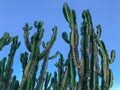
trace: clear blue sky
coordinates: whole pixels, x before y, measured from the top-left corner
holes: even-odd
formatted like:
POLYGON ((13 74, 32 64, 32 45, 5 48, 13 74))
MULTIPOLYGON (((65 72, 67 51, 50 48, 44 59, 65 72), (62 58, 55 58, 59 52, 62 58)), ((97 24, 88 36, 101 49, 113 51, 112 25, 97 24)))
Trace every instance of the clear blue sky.
MULTIPOLYGON (((64 55, 65 59, 67 57, 68 47, 68 46, 62 39, 61 35, 63 31, 70 31, 68 25, 68 23, 66 22, 62 12, 63 3, 66 2, 68 3, 70 7, 76 11, 77 17, 78 28, 80 28, 80 24, 82 21, 81 14, 83 10, 89 9, 91 13, 93 21, 94 26, 96 29, 96 25, 100 24, 102 27, 102 35, 101 39, 104 41, 109 52, 113 49, 117 50, 116 51, 116 57, 115 62, 111 65, 109 66, 112 68, 114 75, 114 85, 112 89, 110 90, 120 90, 120 70, 119 72, 120 64, 120 38, 119 40, 120 34, 120 0, 96 0, 92 1, 88 0, 50 0, 9 0, 1 0, 0 3, 0 37, 5 32, 9 32, 11 36, 19 35, 19 41, 23 42, 22 43, 19 49, 16 54, 14 62, 14 70, 13 74, 15 74, 19 77, 16 79, 21 80, 22 71, 20 61, 20 53, 26 51, 25 44, 24 46, 23 32, 22 28, 25 24, 27 21, 32 26, 35 20, 44 22, 45 33, 44 34, 44 40, 47 41, 50 39, 50 35, 52 34, 52 27, 56 25, 58 28, 58 33, 57 40, 55 43, 52 51, 51 54, 56 52, 54 51, 58 50, 61 51, 64 55)), ((0 51, 0 58, 7 56, 9 47, 5 47, 1 53, 0 51)), ((55 69, 51 67, 53 66, 54 68, 54 63, 56 60, 53 61, 53 62, 49 62, 48 70, 50 71, 55 69)))

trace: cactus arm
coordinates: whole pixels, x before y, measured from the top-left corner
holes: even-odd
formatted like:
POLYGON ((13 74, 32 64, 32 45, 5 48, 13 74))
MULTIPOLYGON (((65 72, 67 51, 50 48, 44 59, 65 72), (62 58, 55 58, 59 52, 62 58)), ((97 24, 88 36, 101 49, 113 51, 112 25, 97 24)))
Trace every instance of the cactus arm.
POLYGON ((109 69, 109 78, 110 76, 109 81, 109 87, 111 88, 113 86, 113 82, 114 78, 113 73, 111 69, 109 69))
POLYGON ((57 72, 55 70, 54 75, 54 76, 51 80, 51 86, 53 90, 55 90, 59 89, 57 85, 57 72))
POLYGON ((78 40, 79 36, 78 35, 78 31, 76 29, 74 33, 73 29, 71 32, 71 39, 70 43, 71 41, 71 46, 73 59, 74 65, 78 68, 80 68, 79 58, 78 49, 78 40))
POLYGON ((22 63, 23 72, 23 74, 28 61, 28 53, 26 51, 25 53, 21 53, 20 57, 21 65, 22 63))
POLYGON ((4 79, 5 66, 6 61, 6 57, 4 58, 0 61, 0 88, 3 90, 5 88, 4 79))
POLYGON ((82 24, 81 31, 82 38, 81 39, 81 53, 82 55, 80 65, 79 75, 80 79, 78 88, 80 88, 82 90, 83 89, 84 90, 88 88, 87 85, 87 80, 85 80, 87 73, 89 69, 89 61, 88 54, 89 54, 87 50, 88 50, 88 36, 87 27, 85 21, 85 19, 82 24))
POLYGON ((116 54, 114 49, 113 51, 112 49, 111 54, 111 59, 109 61, 110 65, 111 64, 114 62, 116 54))
POLYGON ((31 30, 33 28, 27 24, 23 27, 24 33, 25 44, 28 50, 31 51, 31 44, 29 40, 29 30, 31 30))
POLYGON ((68 5, 66 4, 68 3, 64 3, 63 9, 63 13, 67 22, 70 23, 71 21, 71 11, 68 5))
POLYGON ((48 58, 49 60, 54 59, 59 55, 62 54, 58 51, 52 56, 51 56, 48 58))
POLYGON ((70 54, 69 59, 68 71, 70 82, 70 86, 71 90, 75 90, 76 82, 76 66, 75 66, 73 61, 72 58, 73 60, 72 55, 71 56, 70 54))
POLYGON ((39 75, 38 81, 36 86, 36 90, 42 90, 43 88, 43 84, 45 80, 45 76, 48 62, 48 57, 46 55, 44 62, 43 60, 42 68, 40 72, 40 77, 39 75))
POLYGON ((101 89, 107 90, 108 86, 107 88, 107 80, 109 79, 108 72, 108 67, 107 63, 108 65, 107 60, 105 53, 100 49, 99 52, 101 56, 102 60, 101 65, 102 63, 101 74, 102 72, 101 78, 102 76, 101 89))
POLYGON ((60 54, 60 57, 58 63, 55 64, 55 65, 58 69, 58 84, 57 82, 58 88, 60 88, 62 79, 63 74, 64 70, 64 59, 62 54, 60 54))
POLYGON ((35 26, 37 30, 36 34, 35 32, 31 39, 31 45, 32 43, 31 48, 32 52, 35 53, 36 51, 40 53, 39 51, 39 47, 41 43, 41 41, 43 37, 44 29, 42 28, 43 24, 43 22, 37 22, 39 23, 35 22, 34 23, 34 28, 35 26), (40 25, 39 26, 39 24, 40 24, 40 25), (38 49, 38 50, 37 51, 37 49, 38 49))
POLYGON ((12 71, 13 61, 15 59, 13 59, 16 51, 20 45, 20 42, 18 42, 18 36, 17 36, 13 38, 13 43, 12 43, 9 55, 6 67, 5 75, 6 83, 4 84, 6 84, 5 88, 7 89, 9 87, 9 83, 11 78, 12 73, 13 69, 12 71))
POLYGON ((62 34, 62 38, 63 38, 65 42, 69 44, 70 42, 68 38, 68 36, 66 32, 63 32, 62 34))
POLYGON ((12 36, 11 38, 7 32, 5 33, 4 34, 2 38, 0 38, 0 50, 2 50, 2 48, 6 45, 8 45, 12 40, 12 36))
POLYGON ((115 52, 113 49, 111 53, 111 58, 109 58, 108 53, 103 41, 99 41, 98 44, 100 48, 99 52, 101 56, 102 60, 102 72, 101 70, 102 76, 102 83, 101 88, 107 90, 110 88, 111 88, 113 81, 113 76, 112 71, 113 70, 109 69, 109 66, 112 62, 113 64, 113 62, 115 58, 115 52))
POLYGON ((0 61, 0 80, 3 80, 4 76, 5 67, 6 57, 4 58, 0 61))
POLYGON ((61 82, 61 85, 60 90, 65 90, 63 89, 67 86, 64 86, 68 83, 65 81, 67 81, 68 69, 68 67, 66 67, 66 69, 64 73, 63 78, 61 82))
POLYGON ((38 29, 37 30, 38 32, 42 30, 41 29, 44 23, 41 21, 39 22, 35 21, 34 23, 34 27, 38 29))
POLYGON ((98 25, 97 28, 97 40, 100 38, 102 30, 100 25, 98 25))
POLYGON ((9 90, 18 90, 19 86, 19 82, 20 81, 16 80, 16 76, 14 76, 13 75, 12 80, 10 84, 9 90))
POLYGON ((99 64, 98 59, 98 54, 97 56, 98 52, 98 49, 96 41, 93 41, 92 50, 91 63, 91 68, 90 66, 91 70, 90 76, 91 74, 90 81, 90 87, 96 89, 94 90, 98 90, 99 86, 98 88, 99 83, 98 80, 99 82, 98 78, 99 68, 98 64, 99 66, 98 62, 99 64))
POLYGON ((51 39, 46 46, 45 50, 42 52, 41 53, 39 56, 39 60, 41 60, 44 56, 45 55, 47 54, 53 45, 56 39, 57 33, 57 27, 55 27, 51 30, 53 30, 53 34, 51 38, 51 39))
POLYGON ((48 72, 46 73, 46 80, 45 80, 44 88, 45 88, 45 90, 52 90, 50 89, 52 85, 52 83, 50 84, 50 86, 49 86, 49 82, 51 78, 51 73, 48 73, 48 72), (49 86, 49 87, 48 86, 49 86))

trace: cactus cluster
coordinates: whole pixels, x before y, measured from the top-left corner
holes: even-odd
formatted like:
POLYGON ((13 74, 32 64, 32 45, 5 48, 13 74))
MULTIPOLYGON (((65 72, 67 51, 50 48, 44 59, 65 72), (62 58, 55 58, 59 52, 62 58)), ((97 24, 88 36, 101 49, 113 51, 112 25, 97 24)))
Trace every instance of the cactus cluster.
MULTIPOLYGON (((101 27, 99 24, 97 27, 97 32, 95 32, 92 22, 92 19, 89 10, 84 10, 82 14, 83 22, 82 20, 81 27, 81 39, 80 41, 79 39, 78 27, 77 26, 76 19, 76 15, 74 10, 70 9, 67 3, 65 3, 63 7, 63 12, 66 20, 69 24, 70 29, 71 29, 70 33, 70 37, 68 39, 68 36, 66 32, 65 31, 62 35, 64 40, 68 43, 70 47, 70 51, 72 55, 72 59, 73 63, 77 69, 78 71, 78 75, 79 81, 78 81, 76 86, 77 88, 77 90, 108 90, 112 87, 113 81, 113 76, 112 71, 109 67, 109 63, 110 64, 114 61, 115 57, 115 50, 112 50, 111 54, 111 58, 108 57, 108 53, 104 44, 102 40, 100 40, 101 32, 101 27), (99 78, 101 78, 101 84, 99 84, 99 78), (81 46, 79 51, 79 46, 80 44, 81 46), (100 63, 99 64, 99 59, 102 62, 100 63), (100 55, 101 59, 98 58, 100 55), (79 41, 81 42, 80 43, 79 45, 79 41), (80 57, 81 55, 81 59, 80 57)), ((69 89, 72 90, 76 90, 74 89, 69 89)))
POLYGON ((53 45, 56 39, 57 35, 57 28, 56 26, 52 29, 53 33, 50 40, 49 41, 45 43, 42 39, 44 35, 43 36, 44 33, 43 22, 39 22, 35 21, 34 23, 34 27, 37 31, 30 37, 30 30, 32 30, 32 27, 27 24, 23 27, 24 35, 24 39, 27 50, 27 51, 24 52, 20 54, 20 59, 23 75, 22 73, 22 78, 21 82, 18 81, 16 76, 12 76, 13 68, 12 69, 14 58, 15 53, 18 48, 19 48, 20 44, 18 40, 18 36, 12 37, 7 33, 3 33, 5 34, 0 39, 0 51, 6 45, 7 45, 11 43, 11 47, 10 52, 8 55, 8 57, 4 57, 0 62, 0 89, 3 90, 108 90, 112 87, 113 83, 113 76, 112 69, 110 69, 109 65, 113 63, 115 58, 115 50, 111 50, 111 57, 109 57, 107 50, 104 43, 100 38, 101 34, 101 26, 99 25, 96 27, 97 31, 97 33, 94 29, 92 22, 92 18, 90 14, 89 10, 87 10, 83 11, 82 16, 83 20, 81 24, 80 33, 80 35, 79 33, 77 24, 76 19, 76 14, 74 10, 69 8, 68 4, 64 2, 63 9, 63 13, 67 22, 69 23, 70 30, 70 35, 67 34, 67 32, 63 32, 62 35, 63 40, 68 44, 70 49, 69 50, 68 56, 66 60, 65 61, 64 56, 61 52, 57 51, 56 52, 53 56, 50 56, 50 52, 53 45), (55 64, 56 69, 57 67, 57 71, 54 71, 54 75, 51 74, 53 73, 47 72, 48 61, 55 59, 59 54, 59 60, 55 64), (42 61, 41 69, 39 73, 38 77, 37 74, 39 67, 39 62, 40 62, 42 61), (81 38, 78 36, 81 35, 81 38))
POLYGON ((0 86, 1 90, 17 90, 19 85, 19 82, 17 81, 15 76, 14 76, 12 77, 12 74, 13 70, 12 65, 13 67, 13 62, 16 50, 19 48, 20 44, 20 42, 18 42, 18 36, 13 37, 13 38, 9 36, 9 34, 8 33, 4 33, 4 36, 0 39, 1 49, 6 45, 10 43, 11 42, 12 42, 10 52, 8 55, 8 57, 4 57, 0 62, 0 86), (12 80, 11 82, 11 76, 12 78, 12 80))
MULTIPOLYGON (((39 76, 38 82, 36 86, 36 90, 41 90, 38 88, 41 88, 43 83, 44 77, 45 72, 46 74, 46 69, 47 63, 49 59, 49 56, 50 50, 52 47, 56 39, 57 33, 57 27, 54 27, 53 30, 53 35, 51 36, 51 40, 48 42, 47 43, 43 42, 45 44, 42 44, 42 42, 43 34, 44 30, 42 26, 43 26, 43 22, 36 22, 35 20, 34 25, 35 29, 36 27, 37 32, 35 32, 32 36, 30 41, 29 38, 29 30, 30 30, 33 28, 27 24, 25 25, 23 29, 24 31, 24 35, 25 43, 30 55, 29 56, 28 58, 28 53, 26 52, 23 54, 21 54, 21 61, 23 68, 23 75, 22 80, 20 84, 20 86, 18 90, 33 90, 35 88, 36 74, 38 70, 39 61, 44 60, 43 63, 42 68, 40 74, 40 78, 39 76), (40 45, 42 45, 44 49, 43 51, 39 51, 42 49, 40 49, 40 45)), ((54 59, 54 56, 53 57, 54 59)))

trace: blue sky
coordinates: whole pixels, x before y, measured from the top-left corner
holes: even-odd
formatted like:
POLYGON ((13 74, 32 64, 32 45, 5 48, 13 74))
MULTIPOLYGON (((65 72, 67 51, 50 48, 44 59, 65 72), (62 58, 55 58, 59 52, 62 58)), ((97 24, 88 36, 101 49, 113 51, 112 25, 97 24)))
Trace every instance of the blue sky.
MULTIPOLYGON (((77 17, 78 28, 80 28, 80 24, 82 20, 81 14, 83 10, 89 9, 91 13, 95 29, 96 29, 96 25, 100 24, 102 27, 102 35, 101 39, 104 41, 107 48, 109 52, 113 49, 117 50, 116 51, 116 57, 115 62, 111 65, 109 66, 112 68, 114 75, 114 85, 112 89, 110 90, 120 90, 120 71, 118 70, 120 67, 120 38, 119 40, 120 32, 120 26, 119 28, 120 20, 120 1, 118 0, 99 0, 94 1, 86 0, 76 0, 78 1, 70 0, 22 0, 10 0, 12 1, 6 0, 1 0, 0 3, 0 37, 2 36, 4 32, 9 32, 11 36, 19 35, 19 40, 22 43, 19 49, 16 54, 14 62, 14 70, 13 74, 17 75, 18 80, 21 80, 22 71, 20 61, 20 53, 26 51, 25 44, 24 46, 23 32, 22 27, 26 24, 24 23, 28 23, 32 26, 35 20, 44 22, 45 33, 44 34, 44 40, 47 41, 49 40, 52 33, 52 28, 55 26, 59 27, 58 28, 58 33, 57 40, 54 45, 53 49, 51 52, 51 54, 55 53, 56 49, 57 50, 61 51, 64 55, 65 58, 67 58, 68 46, 62 39, 61 35, 63 31, 67 31, 69 34, 69 27, 67 22, 66 22, 62 12, 63 3, 66 2, 68 3, 70 7, 76 11, 77 17)), ((7 56, 9 50, 9 46, 4 48, 2 52, 0 52, 0 58, 7 56)), ((54 67, 54 63, 58 60, 54 60, 49 62, 48 71, 55 70, 54 67)), ((31 31, 34 32, 34 30, 31 31)))

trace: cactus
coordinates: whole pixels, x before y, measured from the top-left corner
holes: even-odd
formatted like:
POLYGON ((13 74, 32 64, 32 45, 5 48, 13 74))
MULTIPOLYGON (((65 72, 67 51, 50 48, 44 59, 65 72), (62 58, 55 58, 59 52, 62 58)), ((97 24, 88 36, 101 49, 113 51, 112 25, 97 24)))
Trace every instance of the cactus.
MULTIPOLYGON (((33 90, 35 85, 36 75, 36 73, 38 69, 38 64, 40 60, 44 59, 46 55, 50 52, 50 48, 51 49, 54 42, 56 38, 57 32, 57 27, 54 27, 53 30, 53 34, 50 41, 47 43, 45 48, 41 53, 39 46, 40 48, 42 38, 43 36, 44 29, 42 28, 43 24, 43 22, 36 22, 35 20, 34 25, 34 26, 37 30, 31 38, 31 42, 30 43, 29 36, 29 30, 30 30, 33 28, 31 27, 27 24, 25 25, 23 29, 24 31, 24 35, 25 43, 27 48, 30 53, 30 57, 28 61, 27 60, 23 61, 25 64, 23 70, 24 72, 21 84, 20 85, 19 90, 33 90), (27 65, 26 63, 27 61, 27 65)), ((24 60, 25 58, 22 54, 23 58, 24 60)))
POLYGON ((51 78, 51 73, 48 73, 47 71, 46 75, 44 87, 45 90, 51 90, 51 84, 49 87, 49 83, 51 78))
MULTIPOLYGON (((76 20, 76 15, 74 10, 70 9, 66 2, 63 7, 63 12, 66 20, 69 24, 71 30, 70 35, 70 39, 69 39, 67 34, 65 31, 62 35, 62 36, 66 43, 68 43, 70 46, 70 48, 72 55, 73 60, 72 60, 78 71, 78 74, 79 80, 76 86, 77 88, 77 90, 98 90, 100 89, 99 80, 100 73, 99 68, 100 70, 99 66, 98 55, 99 51, 98 48, 99 44, 98 42, 100 38, 101 34, 101 27, 99 24, 97 27, 97 33, 95 33, 95 31, 93 27, 91 15, 90 16, 89 10, 84 10, 82 14, 83 20, 82 24, 81 25, 81 36, 82 34, 81 43, 81 47, 80 51, 78 50, 79 37, 78 32, 76 20), (81 51, 81 59, 79 59, 79 51, 80 53, 81 51)), ((105 64, 101 64, 101 67, 105 68, 100 71, 103 73, 103 70, 104 72, 104 75, 102 76, 102 80, 105 81, 106 77, 104 76, 106 75, 105 73, 106 72, 110 78, 107 77, 107 81, 108 80, 110 81, 106 83, 110 86, 112 85, 112 82, 111 82, 113 78, 112 71, 111 69, 105 69, 106 66, 103 65, 105 64), (107 73, 108 72, 110 72, 110 74, 107 73)), ((111 58, 109 61, 109 63, 112 63, 114 61, 115 55, 115 51, 113 50, 112 49, 111 58)), ((101 89, 105 90, 109 90, 109 88, 105 89, 106 86, 102 83, 101 87, 104 87, 101 89)), ((107 53, 106 49, 104 52, 107 53)), ((102 47, 105 47, 101 45, 99 45, 102 47)), ((103 57, 103 55, 99 55, 102 57, 103 57)), ((100 60, 103 61, 103 60, 104 59, 100 60)), ((106 56, 108 56, 107 54, 106 56)))
POLYGON ((0 62, 0 86, 1 90, 4 90, 5 86, 4 88, 4 79, 5 67, 6 58, 3 58, 0 62))
POLYGON ((28 61, 28 53, 26 51, 25 53, 21 53, 20 57, 21 65, 22 63, 23 72, 23 74, 28 61))
POLYGON ((17 36, 13 38, 13 42, 11 46, 10 53, 8 56, 9 56, 8 59, 5 72, 5 89, 7 89, 8 88, 11 77, 12 73, 13 69, 12 71, 13 61, 15 59, 13 59, 16 51, 20 45, 20 42, 18 42, 18 36, 17 36))
POLYGON ((19 86, 19 82, 16 80, 16 76, 13 76, 13 78, 10 77, 12 77, 12 73, 13 69, 12 70, 13 63, 13 59, 16 51, 20 45, 20 42, 18 42, 18 36, 13 37, 10 37, 8 33, 4 33, 4 35, 0 40, 0 51, 6 45, 7 45, 12 41, 14 42, 11 45, 10 54, 8 56, 8 61, 5 56, 0 62, 0 86, 2 90, 32 90, 34 89, 39 90, 42 85, 43 87, 43 85, 45 81, 43 79, 43 82, 41 81, 46 73, 47 64, 48 60, 50 60, 55 58, 61 53, 57 51, 54 56, 49 57, 50 50, 52 47, 56 39, 57 31, 57 27, 54 27, 53 30, 53 34, 50 41, 49 41, 45 44, 44 42, 43 46, 44 50, 43 51, 39 51, 41 50, 40 47, 43 35, 44 29, 42 28, 43 24, 43 22, 36 22, 35 20, 34 26, 37 30, 37 31, 31 38, 31 40, 29 40, 29 30, 33 29, 27 23, 25 26, 23 29, 24 29, 24 34, 25 44, 29 52, 21 53, 20 58, 21 63, 22 65, 23 71, 23 75, 22 80, 19 86), (38 83, 37 84, 35 88, 36 78, 36 74, 38 69, 38 65, 40 60, 44 60, 42 66, 42 67, 40 75, 38 79, 38 83), (7 64, 6 62, 7 60, 7 64))
MULTIPOLYGON (((49 57, 49 52, 44 58, 44 59, 41 70, 40 71, 40 76, 38 77, 38 81, 36 86, 36 90, 42 90, 43 89, 43 85, 45 81, 45 76, 47 75, 46 72, 47 67, 48 63, 48 59, 49 60, 56 58, 60 53, 58 50, 53 56, 49 57)), ((44 48, 46 48, 45 46, 44 48)))
MULTIPOLYGON (((10 52, 8 56, 8 61, 6 58, 6 57, 1 60, 3 61, 0 61, 0 68, 1 66, 0 71, 0 84, 1 90, 8 90, 10 87, 10 82, 12 75, 13 69, 12 69, 14 57, 16 51, 19 47, 20 46, 20 42, 18 42, 18 36, 16 36, 12 38, 12 42, 10 52), (7 63, 5 62, 7 61, 7 63)), ((1 40, 3 41, 1 41, 2 43, 1 44, 4 48, 4 45, 6 45, 10 43, 10 41, 11 37, 8 36, 10 35, 6 33, 1 40), (4 42, 5 41, 7 42, 4 42)), ((16 84, 19 86, 19 82, 18 84, 16 81, 14 82, 15 81, 12 81, 14 84, 16 82, 16 84)), ((13 89, 16 87, 16 88, 18 87, 14 86, 11 87, 15 87, 14 88, 10 89, 11 90, 15 90, 13 89)))
POLYGON ((112 71, 109 67, 109 65, 113 63, 115 58, 115 50, 112 50, 111 53, 111 58, 109 58, 107 50, 103 41, 98 41, 98 44, 100 48, 99 51, 99 53, 101 57, 102 61, 101 62, 102 66, 101 71, 101 76, 102 80, 101 85, 101 89, 105 90, 109 90, 110 87, 111 89, 113 82, 113 75, 112 71))
POLYGON ((16 76, 14 76, 13 75, 12 80, 10 84, 9 90, 18 90, 19 86, 19 82, 20 81, 16 80, 16 76))
POLYGON ((6 45, 7 45, 12 41, 12 37, 9 36, 9 33, 6 32, 6 34, 5 32, 2 38, 0 38, 0 50, 2 50, 2 48, 6 45))
POLYGON ((74 10, 69 7, 67 3, 64 3, 63 8, 63 13, 67 22, 68 22, 70 29, 70 35, 68 35, 66 31, 62 33, 62 37, 64 40, 69 46, 69 51, 67 59, 65 60, 63 55, 62 53, 58 51, 52 56, 51 56, 50 52, 53 45, 56 39, 57 35, 57 28, 56 26, 52 29, 53 33, 50 40, 46 43, 42 40, 44 32, 43 26, 43 22, 39 22, 35 21, 34 23, 34 27, 37 31, 30 37, 32 38, 29 37, 30 31, 32 28, 29 24, 25 24, 23 28, 24 32, 24 39, 27 50, 23 53, 20 54, 20 60, 22 67, 23 71, 22 80, 20 83, 15 76, 16 75, 12 76, 13 69, 12 69, 14 58, 15 53, 18 48, 19 48, 20 44, 18 40, 18 36, 12 37, 7 33, 3 33, 5 34, 0 38, 0 50, 2 50, 5 45, 7 45, 11 43, 11 48, 8 57, 9 58, 5 57, 0 61, 0 89, 3 90, 108 90, 112 87, 114 79, 112 69, 108 66, 114 62, 116 54, 114 49, 111 52, 111 56, 109 57, 107 50, 103 41, 101 40, 100 39, 102 30, 100 25, 97 25, 97 33, 94 29, 91 16, 89 10, 84 10, 82 14, 83 21, 82 21, 80 30, 81 38, 79 38, 79 33, 76 20, 76 14, 74 10), (60 57, 58 61, 55 65, 58 71, 54 71, 54 74, 47 72, 47 66, 49 61, 54 59, 59 55, 60 57), (37 74, 39 67, 39 62, 40 62, 43 61, 39 75, 37 79, 37 74), (99 84, 99 79, 101 79, 101 84, 99 84), (101 63, 99 61, 100 59, 101 63), (97 57, 102 57, 100 58, 97 57))
MULTIPOLYGON (((83 11, 83 14, 82 14, 84 21, 82 22, 86 24, 86 26, 87 40, 84 41, 87 41, 87 45, 88 49, 87 47, 87 52, 89 59, 90 63, 89 64, 90 68, 89 66, 90 70, 90 80, 89 87, 90 85, 90 90, 95 89, 93 90, 98 90, 99 87, 98 82, 99 84, 98 79, 99 69, 98 54, 98 49, 97 42, 99 39, 101 35, 101 27, 99 24, 97 27, 97 35, 94 31, 94 28, 93 27, 91 15, 90 16, 89 10, 83 11)), ((82 29, 85 30, 85 28, 82 29)), ((85 31, 80 31, 83 32, 85 31)), ((83 35, 85 35, 84 33, 83 35)))
POLYGON ((76 88, 76 77, 75 79, 76 75, 76 71, 75 66, 78 67, 78 71, 79 69, 79 60, 77 59, 79 59, 77 47, 78 47, 78 37, 79 39, 78 33, 76 19, 76 15, 74 10, 71 10, 67 4, 66 2, 63 7, 63 11, 65 18, 69 24, 69 25, 71 29, 70 36, 70 40, 68 37, 67 33, 65 32, 62 33, 62 36, 66 43, 70 44, 70 49, 68 57, 68 75, 69 79, 68 79, 70 82, 70 86, 69 84, 70 90, 75 90, 76 88))
POLYGON ((51 78, 51 88, 53 88, 53 90, 58 90, 58 89, 62 90, 66 90, 68 85, 68 76, 67 78, 68 74, 68 66, 65 66, 64 59, 62 54, 60 54, 60 58, 58 62, 58 63, 55 64, 55 65, 58 69, 57 73, 55 70, 54 75, 55 76, 51 78), (64 69, 65 67, 65 71, 64 69))

